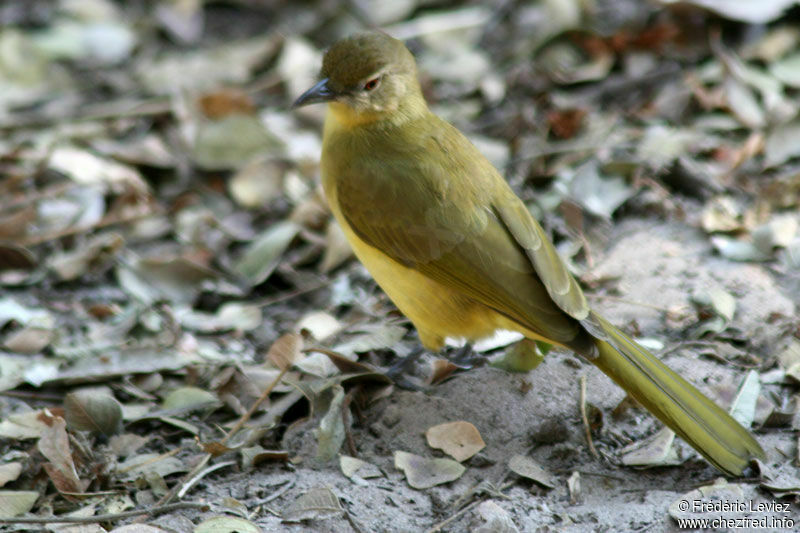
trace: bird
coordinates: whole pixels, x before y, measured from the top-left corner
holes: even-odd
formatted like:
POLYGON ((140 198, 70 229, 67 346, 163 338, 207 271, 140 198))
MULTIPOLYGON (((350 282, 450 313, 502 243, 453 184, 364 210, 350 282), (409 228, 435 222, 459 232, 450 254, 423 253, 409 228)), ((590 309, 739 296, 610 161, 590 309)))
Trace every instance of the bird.
POLYGON ((766 457, 756 438, 734 418, 660 360, 590 308, 580 286, 568 270, 546 233, 500 173, 459 130, 430 111, 423 94, 414 57, 402 42, 378 30, 348 36, 332 44, 323 57, 320 80, 295 100, 293 108, 320 103, 327 104, 320 161, 321 184, 331 210, 356 255, 385 293, 416 328, 423 347, 434 352, 441 350, 447 337, 477 341, 501 330, 517 331, 532 340, 544 342, 574 351, 596 366, 722 472, 730 476, 742 476, 752 459, 766 457))

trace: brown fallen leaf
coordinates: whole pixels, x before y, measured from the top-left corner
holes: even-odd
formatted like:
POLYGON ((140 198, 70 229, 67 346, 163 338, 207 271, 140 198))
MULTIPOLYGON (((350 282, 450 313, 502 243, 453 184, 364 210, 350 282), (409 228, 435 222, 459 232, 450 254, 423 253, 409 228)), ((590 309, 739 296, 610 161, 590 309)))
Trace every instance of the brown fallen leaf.
POLYGON ((267 359, 280 369, 288 368, 295 364, 298 360, 302 358, 303 342, 302 336, 297 333, 290 332, 283 335, 274 342, 267 353, 267 359))
POLYGON ((485 447, 485 443, 476 427, 471 423, 464 421, 456 421, 431 427, 426 432, 427 441, 430 446, 442 450, 456 460, 460 462, 470 458, 485 447))

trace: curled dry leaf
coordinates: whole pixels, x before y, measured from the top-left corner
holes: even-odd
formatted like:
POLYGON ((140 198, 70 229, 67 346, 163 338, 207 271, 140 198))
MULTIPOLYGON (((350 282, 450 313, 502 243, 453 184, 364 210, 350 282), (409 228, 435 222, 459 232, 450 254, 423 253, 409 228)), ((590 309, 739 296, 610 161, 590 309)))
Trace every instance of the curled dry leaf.
POLYGON ((39 353, 47 347, 51 343, 55 336, 52 325, 40 325, 32 324, 13 332, 7 336, 3 343, 5 348, 14 353, 30 355, 39 353))
POLYGON ((274 461, 289 462, 289 452, 282 450, 267 450, 260 446, 256 445, 251 447, 243 448, 240 450, 242 465, 245 469, 251 468, 263 462, 270 461, 274 461))
POLYGON ((34 491, 0 491, 0 518, 10 518, 24 514, 30 511, 37 500, 40 494, 34 491))
POLYGON ((363 353, 372 350, 390 348, 398 343, 407 332, 406 328, 390 324, 372 324, 365 325, 360 328, 364 333, 358 335, 342 343, 335 346, 334 350, 346 356, 353 356, 358 353, 363 353))
POLYGON ((164 410, 183 409, 194 409, 203 408, 218 402, 216 395, 205 390, 194 387, 181 387, 170 392, 165 398, 162 406, 164 410))
POLYGON ((534 481, 539 484, 547 488, 554 488, 555 486, 553 479, 553 475, 531 458, 520 454, 516 454, 509 461, 508 466, 511 471, 521 476, 534 481))
POLYGON ((9 415, 0 422, 0 437, 13 440, 32 439, 40 437, 44 430, 48 427, 47 422, 49 418, 44 410, 39 410, 9 415))
POLYGON ((426 432, 426 436, 429 446, 442 450, 456 460, 460 462, 470 458, 485 447, 485 443, 476 427, 471 423, 464 421, 456 421, 431 427, 426 432))
POLYGON ((478 506, 477 511, 485 523, 473 531, 476 533, 518 533, 519 529, 515 525, 509 513, 496 503, 491 501, 485 501, 478 506))
POLYGON ((321 311, 314 311, 303 316, 299 321, 297 325, 297 330, 307 330, 316 341, 323 341, 337 333, 342 329, 342 325, 335 317, 328 313, 321 311))
POLYGON ((129 433, 112 436, 109 440, 109 446, 114 454, 121 457, 126 457, 132 455, 141 448, 149 441, 148 437, 138 435, 129 433))
POLYGON ((267 359, 280 369, 289 368, 302 358, 303 340, 299 334, 291 332, 283 335, 274 342, 267 353, 267 359))
POLYGON ((58 491, 62 493, 72 493, 83 492, 88 485, 90 481, 80 479, 73 461, 64 419, 57 416, 49 416, 46 420, 46 427, 42 432, 36 447, 49 462, 43 466, 58 491))
POLYGON ((114 257, 124 244, 124 238, 117 233, 103 233, 90 238, 87 242, 71 251, 59 253, 48 259, 47 263, 49 268, 54 271, 61 281, 68 281, 76 279, 94 269, 98 270, 112 264, 114 257))
POLYGON ((759 373, 755 370, 750 370, 743 381, 731 406, 730 413, 743 427, 748 428, 752 425, 755 415, 757 402, 761 388, 759 377, 759 373))
POLYGON ((161 455, 153 453, 132 456, 125 461, 117 464, 117 472, 125 478, 131 480, 141 477, 146 477, 152 475, 163 477, 173 474, 187 471, 189 469, 179 459, 173 456, 161 455))
POLYGON ((257 285, 268 279, 277 266, 282 255, 301 228, 298 224, 287 220, 274 224, 248 246, 244 253, 234 266, 234 271, 253 285, 257 285))
POLYGON ((215 280, 220 276, 217 272, 186 257, 166 257, 153 255, 145 258, 134 258, 121 264, 117 270, 117 276, 120 286, 129 294, 136 299, 149 305, 158 300, 166 299, 172 302, 190 304, 202 288, 202 283, 209 280, 215 280))
POLYGON ((262 320, 262 314, 260 306, 236 302, 229 302, 220 306, 214 314, 207 313, 185 308, 180 309, 180 312, 176 312, 176 317, 183 327, 193 330, 207 333, 232 330, 237 331, 250 331, 260 327, 262 320))
POLYGON ((296 522, 304 520, 317 520, 330 517, 344 511, 337 497, 330 489, 323 487, 319 487, 311 489, 299 497, 282 512, 283 521, 296 522))
POLYGON ((660 466, 681 464, 683 461, 678 455, 675 449, 672 445, 674 440, 675 434, 670 429, 665 427, 652 436, 644 440, 635 442, 625 448, 621 453, 621 457, 622 463, 629 466, 646 467, 656 467, 660 466))
POLYGON ((261 533, 262 529, 252 522, 243 518, 235 517, 234 516, 215 516, 205 520, 196 526, 193 533, 261 533))
POLYGON ((574 504, 581 500, 581 493, 580 474, 578 471, 574 471, 570 476, 567 481, 567 486, 570 497, 570 503, 574 504))
POLYGON ((441 358, 436 358, 431 365, 431 372, 427 380, 427 384, 436 384, 445 380, 453 374, 459 367, 447 359, 441 358))
POLYGON ((340 468, 343 474, 350 479, 356 476, 363 479, 378 477, 383 475, 377 466, 357 458, 344 455, 340 455, 340 468))
POLYGON ((464 466, 454 460, 443 458, 427 458, 402 451, 394 451, 394 466, 403 471, 410 486, 417 489, 423 489, 450 482, 460 478, 466 470, 464 466))
POLYGON ((11 462, 0 465, 0 486, 4 486, 8 482, 16 480, 22 472, 23 467, 22 463, 18 462, 11 462))
POLYGON ((326 462, 332 460, 339 452, 344 442, 346 431, 343 414, 344 402, 345 395, 344 388, 340 385, 335 385, 332 387, 333 393, 333 397, 326 413, 321 419, 318 427, 315 431, 315 435, 317 440, 317 452, 316 457, 319 461, 326 462))
POLYGON ((130 187, 138 191, 148 191, 148 186, 137 170, 130 166, 97 156, 86 150, 72 146, 61 146, 54 149, 48 161, 50 168, 66 175, 78 183, 89 185, 99 185, 105 190, 122 191, 126 187, 130 187))
POLYGON ((120 403, 107 392, 94 389, 88 389, 72 392, 67 394, 64 401, 65 419, 68 427, 73 430, 88 431, 98 435, 111 435, 116 433, 121 429, 122 415, 122 409, 120 403))
POLYGON ((339 224, 332 220, 327 226, 325 238, 325 249, 322 260, 319 267, 321 272, 326 273, 331 271, 349 259, 353 254, 352 248, 346 238, 339 224))

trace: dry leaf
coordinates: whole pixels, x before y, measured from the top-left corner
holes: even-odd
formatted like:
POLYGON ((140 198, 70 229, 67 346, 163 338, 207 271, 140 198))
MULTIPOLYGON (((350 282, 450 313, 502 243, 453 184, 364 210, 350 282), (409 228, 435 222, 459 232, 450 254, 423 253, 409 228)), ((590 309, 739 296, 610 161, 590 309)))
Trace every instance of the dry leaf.
POLYGON ((456 421, 431 427, 426 432, 426 436, 429 446, 442 450, 456 460, 462 462, 476 454, 485 447, 485 443, 476 427, 471 423, 464 421, 456 421))
POLYGON ((47 425, 37 443, 37 447, 44 457, 49 461, 44 467, 56 488, 60 493, 82 493, 89 484, 89 480, 81 481, 72 458, 72 454, 69 444, 69 438, 66 431, 66 423, 63 418, 56 416, 47 418, 47 425))
POLYGON ((672 444, 676 435, 670 429, 665 427, 649 438, 631 444, 621 451, 621 457, 622 463, 629 466, 646 467, 656 467, 660 466, 681 464, 683 461, 678 455, 672 444))
POLYGON ((542 467, 535 461, 531 458, 523 455, 517 454, 510 459, 508 465, 510 470, 521 476, 532 480, 547 488, 554 488, 555 486, 553 479, 553 475, 542 467))
POLYGON ((299 321, 297 325, 298 331, 307 330, 316 341, 324 341, 337 333, 342 329, 342 325, 335 317, 328 313, 321 311, 314 311, 303 316, 299 321))
POLYGON ((342 472, 346 477, 351 478, 355 476, 364 479, 379 477, 383 475, 378 467, 361 459, 344 455, 340 455, 340 468, 342 472))
POLYGON ((335 385, 332 387, 333 393, 333 397, 329 405, 327 413, 321 418, 318 428, 314 431, 317 441, 317 449, 316 458, 323 463, 332 460, 339 452, 345 440, 345 429, 343 417, 343 409, 345 393, 342 385, 335 385))
POLYGON ((289 368, 299 361, 302 358, 303 342, 302 336, 296 333, 286 333, 280 337, 273 343, 268 352, 266 358, 280 369, 289 368))
POLYGON ((120 430, 122 421, 122 409, 120 403, 107 392, 95 389, 88 389, 71 392, 67 394, 64 401, 65 419, 68 427, 73 430, 88 431, 98 435, 109 436, 116 433, 120 430))
POLYGON ((39 493, 34 491, 0 491, 0 518, 12 518, 29 512, 39 497, 39 493))
POLYGON ((217 396, 211 392, 195 387, 181 387, 170 392, 164 399, 162 403, 162 408, 166 410, 177 410, 200 409, 208 407, 219 403, 217 396))
POLYGON ((394 466, 403 471, 410 486, 417 489, 423 489, 450 482, 460 478, 466 470, 464 466, 454 460, 443 458, 430 459, 402 451, 394 451, 394 466))
POLYGON ((282 515, 283 521, 293 522, 297 522, 305 520, 318 520, 331 517, 344 511, 336 495, 329 488, 313 488, 302 495, 283 511, 282 515))
POLYGON ((581 498, 581 493, 580 474, 578 471, 574 471, 570 476, 567 481, 567 485, 569 494, 569 498, 570 504, 576 504, 581 498))
POLYGON ((252 522, 242 518, 230 516, 215 516, 203 521, 194 528, 193 533, 262 533, 262 529, 252 522))
POLYGON ((509 513, 493 501, 489 500, 483 502, 477 507, 477 511, 485 522, 479 527, 471 532, 473 533, 518 533, 519 529, 515 525, 509 513))
POLYGON ((243 277, 253 285, 257 285, 268 279, 278 264, 282 255, 301 228, 298 224, 287 220, 276 223, 250 244, 246 250, 234 266, 234 271, 243 277))
POLYGON ((427 380, 427 384, 437 384, 449 378, 459 367, 447 359, 437 358, 431 363, 431 372, 427 380))
POLYGON ((0 465, 0 487, 3 486, 9 482, 17 479, 22 472, 23 468, 22 463, 18 462, 10 462, 0 465))

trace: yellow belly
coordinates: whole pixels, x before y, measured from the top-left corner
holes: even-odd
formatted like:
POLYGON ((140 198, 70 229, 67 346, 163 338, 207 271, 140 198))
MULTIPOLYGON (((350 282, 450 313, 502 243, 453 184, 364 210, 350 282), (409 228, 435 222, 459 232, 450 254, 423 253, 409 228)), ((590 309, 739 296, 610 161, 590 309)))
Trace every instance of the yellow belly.
POLYGON ((384 253, 361 240, 349 226, 339 210, 335 195, 335 187, 327 186, 325 192, 331 209, 353 249, 355 254, 379 285, 404 315, 409 318, 417 330, 422 344, 429 350, 437 351, 443 348, 445 337, 462 338, 472 342, 490 336, 499 329, 518 331, 532 339, 547 340, 514 322, 490 308, 392 259, 384 253))

